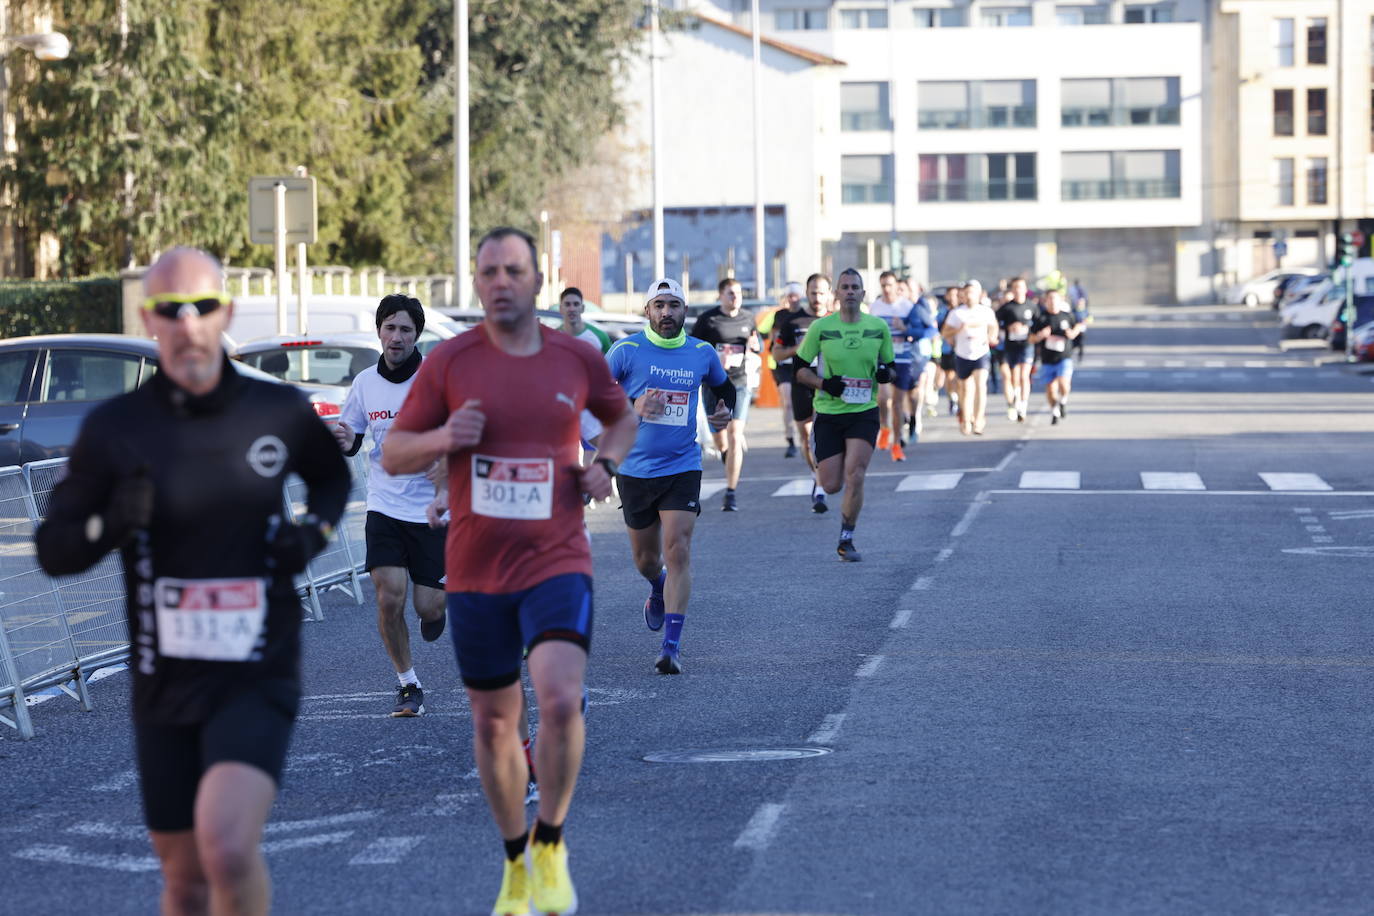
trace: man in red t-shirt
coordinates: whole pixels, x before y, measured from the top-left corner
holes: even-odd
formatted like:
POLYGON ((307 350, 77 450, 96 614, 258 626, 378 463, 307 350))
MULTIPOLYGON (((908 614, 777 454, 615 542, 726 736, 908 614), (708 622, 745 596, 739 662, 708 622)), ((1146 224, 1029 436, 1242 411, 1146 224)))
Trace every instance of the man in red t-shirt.
POLYGON ((531 902, 539 913, 571 913, 577 908, 562 832, 582 758, 584 737, 581 701, 592 625, 591 556, 582 524, 583 498, 609 499, 612 477, 636 438, 637 419, 599 352, 570 336, 542 327, 535 318, 535 298, 542 284, 533 239, 519 230, 499 227, 478 242, 474 285, 485 310, 483 324, 438 346, 426 357, 383 447, 383 468, 390 474, 412 473, 445 456, 448 463, 450 520, 446 549, 449 628, 473 713, 476 758, 484 791, 506 847, 505 873, 495 912, 525 912, 531 902), (527 775, 518 729, 525 700, 518 680, 524 650, 538 703, 540 731, 535 763, 540 797, 537 822, 528 838, 524 805, 527 775), (605 425, 594 461, 585 467, 579 462, 580 415, 584 407, 605 425))

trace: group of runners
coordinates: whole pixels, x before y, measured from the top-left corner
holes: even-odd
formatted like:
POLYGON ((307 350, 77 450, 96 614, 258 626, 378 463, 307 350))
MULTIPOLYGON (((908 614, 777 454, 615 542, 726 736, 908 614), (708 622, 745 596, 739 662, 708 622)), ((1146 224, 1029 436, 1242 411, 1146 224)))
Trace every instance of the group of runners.
MULTIPOLYGON (((292 580, 326 544, 343 513, 350 482, 345 456, 371 439, 365 540, 381 639, 398 681, 393 717, 423 714, 424 689, 413 665, 405 602, 408 589, 425 641, 449 633, 472 712, 475 763, 506 854, 494 914, 571 914, 578 908, 563 832, 582 759, 585 736, 585 674, 593 629, 592 566, 583 505, 618 495, 635 567, 648 586, 643 622, 663 637, 653 668, 665 676, 683 672, 682 634, 691 593, 691 539, 702 506, 698 400, 726 466, 726 511, 736 511, 749 401, 748 360, 763 344, 734 280, 721 282, 719 304, 687 329, 687 298, 676 280, 660 278, 646 291, 644 330, 613 343, 582 320, 582 296, 571 288, 560 297, 565 333, 541 326, 534 313, 542 282, 534 241, 520 230, 498 227, 478 242, 474 285, 486 314, 480 326, 422 356, 415 348, 425 313, 414 298, 387 295, 376 310, 379 362, 356 376, 333 435, 293 389, 244 377, 232 369, 219 341, 234 309, 218 261, 203 251, 181 247, 166 254, 145 274, 143 320, 159 347, 159 370, 148 385, 98 406, 86 419, 36 538, 40 561, 51 574, 78 573, 113 548, 122 552, 132 646, 134 736, 146 822, 163 871, 163 913, 265 913, 271 894, 260 838, 280 780, 301 695, 300 611, 292 580), (293 522, 281 516, 281 484, 293 472, 307 484, 307 514, 293 522), (531 746, 522 669, 532 685, 540 732, 531 746), (525 812, 529 798, 538 800, 532 826, 525 812)), ((1021 418, 1029 386, 1016 345, 1040 344, 1044 364, 1080 331, 1048 297, 1043 315, 1013 310, 1001 325, 973 282, 948 295, 948 314, 926 315, 887 273, 869 310, 863 276, 850 268, 835 279, 813 274, 767 330, 793 423, 789 454, 801 453, 814 473, 812 512, 840 493, 839 558, 860 561, 853 537, 864 501, 864 475, 877 447, 897 458, 935 398, 929 377, 943 366, 936 339, 952 343, 963 431, 981 434, 989 351, 1004 329, 1021 418)), ((1059 371, 1050 403, 1063 410, 1069 371, 1059 371)))

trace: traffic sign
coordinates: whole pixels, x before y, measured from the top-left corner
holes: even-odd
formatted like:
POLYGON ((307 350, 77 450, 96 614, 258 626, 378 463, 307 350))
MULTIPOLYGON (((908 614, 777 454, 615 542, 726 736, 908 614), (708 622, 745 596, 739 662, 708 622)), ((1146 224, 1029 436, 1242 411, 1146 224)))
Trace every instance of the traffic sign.
POLYGON ((276 243, 275 226, 275 187, 280 183, 286 187, 286 244, 314 244, 317 239, 317 207, 316 182, 314 177, 284 176, 280 177, 260 176, 250 179, 248 188, 250 241, 255 244, 272 244, 276 243))

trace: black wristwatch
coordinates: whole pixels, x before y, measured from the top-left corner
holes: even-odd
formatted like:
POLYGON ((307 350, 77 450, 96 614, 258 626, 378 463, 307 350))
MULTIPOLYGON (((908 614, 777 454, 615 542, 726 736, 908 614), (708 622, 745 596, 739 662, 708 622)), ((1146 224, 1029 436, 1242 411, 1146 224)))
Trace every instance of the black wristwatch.
POLYGON ((613 478, 618 476, 619 470, 616 462, 606 457, 597 457, 593 463, 598 463, 603 465, 609 475, 613 478))

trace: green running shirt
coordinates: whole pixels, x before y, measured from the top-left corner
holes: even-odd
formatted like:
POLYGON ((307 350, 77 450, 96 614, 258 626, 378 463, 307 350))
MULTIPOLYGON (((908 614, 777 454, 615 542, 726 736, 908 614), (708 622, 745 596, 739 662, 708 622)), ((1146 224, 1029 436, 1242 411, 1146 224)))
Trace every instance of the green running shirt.
POLYGON ((886 321, 870 314, 861 314, 855 323, 843 322, 840 311, 836 311, 811 323, 797 355, 804 361, 813 364, 818 356, 822 358, 817 371, 822 378, 841 376, 847 381, 843 397, 837 398, 823 391, 816 391, 814 405, 817 413, 832 414, 859 413, 877 406, 874 376, 878 363, 890 363, 895 359, 890 330, 886 321))

